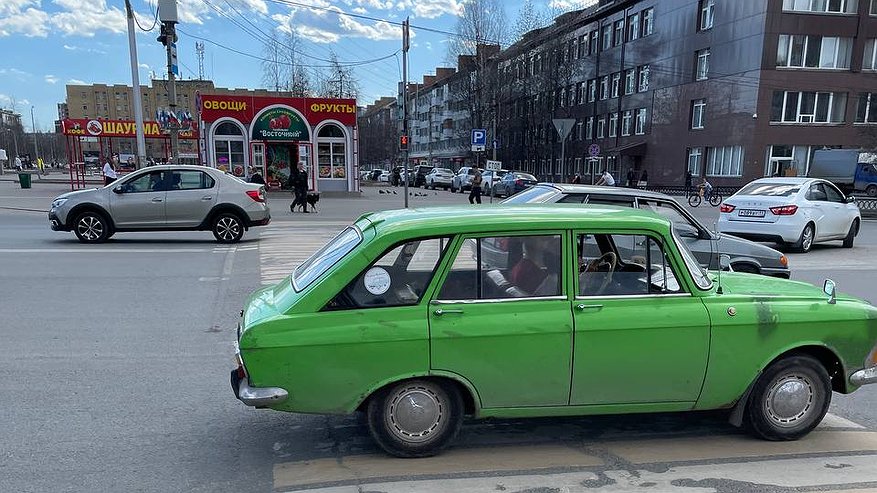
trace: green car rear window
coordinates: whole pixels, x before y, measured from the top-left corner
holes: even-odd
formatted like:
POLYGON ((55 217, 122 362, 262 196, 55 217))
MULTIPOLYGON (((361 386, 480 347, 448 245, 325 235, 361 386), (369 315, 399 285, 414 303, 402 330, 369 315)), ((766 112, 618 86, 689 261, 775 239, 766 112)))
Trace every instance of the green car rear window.
POLYGON ((296 268, 292 276, 292 285, 297 292, 307 288, 310 284, 321 276, 333 265, 353 250, 362 240, 362 235, 357 227, 348 227, 304 262, 296 268))

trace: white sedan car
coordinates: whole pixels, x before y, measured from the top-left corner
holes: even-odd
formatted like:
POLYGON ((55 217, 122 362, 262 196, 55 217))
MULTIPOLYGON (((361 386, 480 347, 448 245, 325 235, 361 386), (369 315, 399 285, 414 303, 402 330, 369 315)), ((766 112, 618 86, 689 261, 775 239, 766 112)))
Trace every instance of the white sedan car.
POLYGON ((790 245, 795 251, 808 252, 814 243, 842 239, 844 247, 851 249, 861 221, 859 209, 853 197, 847 197, 833 184, 825 180, 810 178, 787 177, 758 179, 748 184, 721 204, 718 228, 720 232, 757 241, 767 241, 790 245))

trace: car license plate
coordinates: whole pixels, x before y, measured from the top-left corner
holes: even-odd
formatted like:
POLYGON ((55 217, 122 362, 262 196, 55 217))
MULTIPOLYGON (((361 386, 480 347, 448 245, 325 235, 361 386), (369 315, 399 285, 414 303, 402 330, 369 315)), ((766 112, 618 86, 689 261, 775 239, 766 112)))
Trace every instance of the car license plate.
POLYGON ((743 209, 739 211, 739 217, 765 217, 765 211, 763 210, 743 209))

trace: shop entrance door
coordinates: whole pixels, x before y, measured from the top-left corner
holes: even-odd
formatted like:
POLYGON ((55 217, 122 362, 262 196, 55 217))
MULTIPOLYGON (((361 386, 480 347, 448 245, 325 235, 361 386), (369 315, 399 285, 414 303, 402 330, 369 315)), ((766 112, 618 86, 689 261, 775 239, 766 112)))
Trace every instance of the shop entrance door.
POLYGON ((248 173, 247 177, 249 178, 253 173, 258 172, 263 178, 266 177, 265 154, 265 144, 260 142, 252 143, 252 157, 251 161, 252 165, 252 171, 248 173))
POLYGON ((268 143, 266 157, 266 183, 271 187, 283 187, 288 186, 291 170, 295 168, 299 159, 298 150, 298 146, 293 143, 285 142, 280 143, 268 143))

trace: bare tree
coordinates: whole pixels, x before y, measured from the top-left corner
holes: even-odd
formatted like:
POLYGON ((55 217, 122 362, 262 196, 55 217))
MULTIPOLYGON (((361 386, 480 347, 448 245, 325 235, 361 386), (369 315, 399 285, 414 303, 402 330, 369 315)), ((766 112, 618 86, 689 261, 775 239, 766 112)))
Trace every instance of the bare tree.
POLYGON ((355 75, 351 66, 345 66, 339 61, 336 53, 332 49, 330 52, 330 63, 326 70, 320 74, 320 79, 318 94, 322 97, 331 97, 357 99, 360 92, 360 86, 358 78, 355 75))
POLYGON ((545 23, 545 17, 543 13, 535 7, 533 0, 525 0, 518 12, 518 16, 515 22, 514 31, 515 42, 521 40, 525 34, 535 29, 542 27, 545 23))
POLYGON ((508 34, 507 21, 501 0, 466 0, 462 16, 458 18, 454 36, 450 37, 448 43, 448 62, 452 64, 456 63, 458 55, 475 55, 478 44, 498 44, 504 47, 508 34))
POLYGON ((301 39, 296 31, 292 30, 285 34, 282 55, 283 66, 281 72, 284 83, 284 90, 291 93, 295 97, 309 97, 313 92, 310 74, 303 61, 303 57, 301 53, 303 46, 301 39))
POLYGON ((271 90, 280 91, 284 86, 285 79, 284 74, 285 58, 284 49, 276 33, 272 31, 270 36, 263 47, 262 76, 262 82, 265 87, 271 90))

